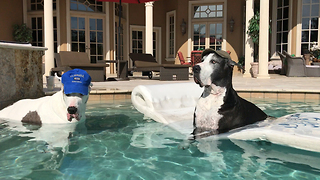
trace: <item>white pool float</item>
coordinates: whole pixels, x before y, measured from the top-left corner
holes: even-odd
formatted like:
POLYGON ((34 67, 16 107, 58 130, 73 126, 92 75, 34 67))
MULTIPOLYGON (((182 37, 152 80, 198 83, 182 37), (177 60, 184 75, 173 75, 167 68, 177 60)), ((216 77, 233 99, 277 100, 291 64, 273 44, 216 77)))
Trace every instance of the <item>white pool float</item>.
MULTIPOLYGON (((176 83, 174 84, 150 85, 140 85, 134 88, 131 95, 131 99, 134 106, 138 111, 144 114, 146 118, 150 118, 157 122, 164 124, 176 130, 180 133, 187 139, 193 130, 193 113, 197 102, 203 90, 194 83, 176 83)), ((230 132, 209 137, 207 139, 218 139, 225 138, 241 140, 263 140, 282 145, 284 145, 306 150, 320 152, 320 113, 297 113, 288 115, 272 120, 267 120, 251 125, 230 131, 230 132)))

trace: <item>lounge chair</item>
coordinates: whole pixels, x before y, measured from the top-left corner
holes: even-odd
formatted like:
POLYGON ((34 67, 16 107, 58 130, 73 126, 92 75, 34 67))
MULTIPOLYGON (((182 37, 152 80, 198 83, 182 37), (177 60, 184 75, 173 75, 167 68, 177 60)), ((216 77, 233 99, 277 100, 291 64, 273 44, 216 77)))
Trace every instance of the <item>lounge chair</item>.
POLYGON ((57 72, 61 74, 69 70, 77 68, 82 69, 88 72, 88 73, 91 77, 93 82, 98 82, 105 81, 106 79, 106 73, 105 68, 109 66, 109 64, 101 63, 91 63, 88 54, 83 52, 62 51, 58 52, 60 53, 55 53, 54 58, 55 56, 55 61, 56 67, 52 68, 52 72, 57 72))
POLYGON ((320 77, 320 66, 312 65, 306 65, 305 63, 305 59, 301 57, 293 57, 285 51, 284 52, 288 64, 287 67, 287 71, 286 75, 290 77, 294 76, 299 77, 320 77))
POLYGON ((149 72, 149 77, 151 80, 150 72, 160 72, 160 79, 161 81, 166 80, 173 80, 174 75, 176 76, 176 80, 188 80, 189 78, 189 69, 190 65, 186 65, 168 64, 159 64, 151 54, 137 53, 130 53, 129 56, 133 62, 134 66, 132 71, 145 72, 149 72))

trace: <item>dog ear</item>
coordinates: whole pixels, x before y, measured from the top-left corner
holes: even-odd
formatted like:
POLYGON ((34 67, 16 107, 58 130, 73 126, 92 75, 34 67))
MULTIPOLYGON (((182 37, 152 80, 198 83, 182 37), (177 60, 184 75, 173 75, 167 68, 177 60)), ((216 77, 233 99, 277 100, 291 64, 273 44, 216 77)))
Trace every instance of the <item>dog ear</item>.
POLYGON ((230 59, 228 59, 228 65, 232 67, 236 66, 235 65, 240 68, 243 72, 244 74, 245 70, 244 67, 238 63, 237 63, 234 61, 230 59))

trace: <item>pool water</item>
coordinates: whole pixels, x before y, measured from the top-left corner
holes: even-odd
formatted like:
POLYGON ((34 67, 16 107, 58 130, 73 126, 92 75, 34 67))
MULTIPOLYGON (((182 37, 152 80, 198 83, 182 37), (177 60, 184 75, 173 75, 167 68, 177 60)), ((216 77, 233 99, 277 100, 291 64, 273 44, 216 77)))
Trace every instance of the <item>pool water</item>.
MULTIPOLYGON (((98 103, 89 102, 87 109, 87 116, 86 127, 70 133, 66 138, 67 144, 66 148, 50 147, 50 142, 40 141, 28 136, 31 132, 20 132, 8 126, 7 122, 0 123, 0 179, 74 179, 78 180, 87 179, 151 180, 162 179, 166 180, 231 179, 320 179, 320 153, 306 151, 288 147, 277 145, 262 141, 242 141, 225 139, 207 142, 192 143, 189 148, 184 150, 178 147, 184 142, 179 133, 168 127, 148 119, 144 119, 142 114, 136 111, 129 100, 98 103)), ((317 103, 282 102, 253 99, 252 101, 271 116, 279 117, 288 114, 299 112, 320 112, 320 108, 317 103)), ((30 131, 38 131, 37 127, 29 127, 30 131)))

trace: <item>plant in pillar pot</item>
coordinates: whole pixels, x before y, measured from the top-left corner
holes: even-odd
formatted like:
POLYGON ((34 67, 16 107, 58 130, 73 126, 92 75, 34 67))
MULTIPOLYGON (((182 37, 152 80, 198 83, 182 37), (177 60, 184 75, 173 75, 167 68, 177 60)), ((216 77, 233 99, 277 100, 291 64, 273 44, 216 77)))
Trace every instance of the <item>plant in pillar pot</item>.
MULTIPOLYGON (((258 62, 259 56, 258 58, 259 50, 259 35, 260 19, 260 15, 259 11, 256 11, 253 17, 249 20, 249 24, 247 34, 249 35, 251 39, 254 44, 254 62, 250 63, 251 64, 251 68, 250 70, 251 74, 253 77, 257 77, 259 64, 258 62)), ((269 33, 271 33, 271 28, 269 24, 269 33)))
POLYGON ((253 17, 249 20, 249 24, 248 28, 247 33, 250 37, 254 45, 254 62, 250 63, 251 67, 250 72, 252 77, 257 77, 258 71, 258 53, 259 47, 258 49, 259 41, 259 29, 260 19, 260 15, 258 11, 257 10, 253 17))

